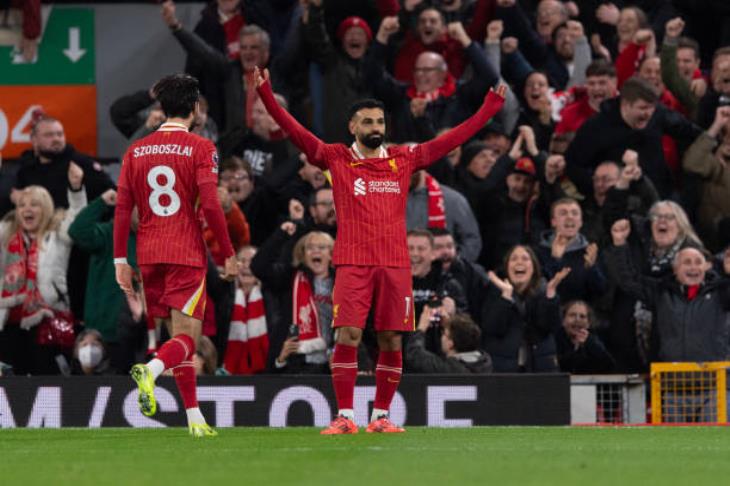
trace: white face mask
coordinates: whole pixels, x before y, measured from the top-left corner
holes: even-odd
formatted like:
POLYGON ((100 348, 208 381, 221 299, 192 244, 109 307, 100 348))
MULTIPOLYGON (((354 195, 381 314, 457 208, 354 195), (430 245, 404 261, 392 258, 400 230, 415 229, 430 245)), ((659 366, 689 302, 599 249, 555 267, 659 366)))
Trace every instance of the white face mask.
POLYGON ((92 344, 87 344, 79 348, 78 354, 78 358, 82 366, 86 368, 94 368, 101 362, 103 354, 102 348, 100 346, 92 344))

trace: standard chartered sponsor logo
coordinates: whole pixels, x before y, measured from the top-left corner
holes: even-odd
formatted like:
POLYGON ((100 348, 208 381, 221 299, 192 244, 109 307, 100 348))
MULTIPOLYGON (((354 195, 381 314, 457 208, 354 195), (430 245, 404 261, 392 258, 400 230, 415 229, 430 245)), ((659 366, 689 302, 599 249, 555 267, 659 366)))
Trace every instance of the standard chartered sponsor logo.
POLYGON ((398 181, 370 181, 368 184, 369 188, 369 192, 386 193, 400 193, 400 186, 398 181))
POLYGON ((361 178, 357 178, 354 182, 354 194, 357 196, 362 196, 366 195, 366 185, 365 181, 361 178))
POLYGON ((391 181, 387 180, 383 181, 378 180, 366 182, 361 178, 359 178, 354 181, 354 194, 357 196, 363 196, 367 194, 367 192, 374 193, 393 193, 400 194, 401 192, 399 181, 391 181))

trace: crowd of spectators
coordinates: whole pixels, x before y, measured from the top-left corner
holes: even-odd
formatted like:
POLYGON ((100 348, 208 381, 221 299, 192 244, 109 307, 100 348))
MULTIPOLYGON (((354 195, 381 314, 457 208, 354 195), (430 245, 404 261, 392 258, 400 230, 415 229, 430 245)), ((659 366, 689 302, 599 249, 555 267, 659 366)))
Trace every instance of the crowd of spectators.
MULTIPOLYGON (((222 259, 210 233, 207 307, 195 368, 202 374, 326 373, 334 341, 332 291, 337 279, 331 256, 337 236, 337 214, 328 175, 309 163, 267 113, 254 87, 253 67, 268 68, 278 102, 325 142, 350 144, 347 109, 356 100, 373 96, 386 105, 388 143, 421 143, 465 120, 479 107, 488 91, 502 82, 508 86, 505 107, 476 137, 411 178, 406 211, 417 328, 404 339, 405 371, 413 373, 498 373, 502 372, 643 373, 653 361, 730 360, 730 8, 721 2, 670 0, 600 1, 508 0, 211 0, 192 30, 178 20, 174 1, 162 1, 159 29, 168 30, 188 57, 182 69, 199 78, 204 103, 192 131, 217 143, 220 156, 219 197, 241 265, 238 280, 228 283, 217 276, 222 259)), ((74 122, 39 112, 31 130, 32 149, 3 169, 0 234, 0 359, 18 374, 123 374, 167 337, 147 319, 142 282, 129 297, 116 286, 111 255, 115 184, 101 165, 66 141, 63 126, 74 122)), ((131 142, 155 130, 165 119, 148 86, 130 86, 130 91, 107 108, 114 126, 131 142)), ((366 331, 359 354, 360 372, 371 374, 377 351, 374 333, 366 331)), ((21 46, 25 56, 34 57, 37 34, 28 26, 21 46)), ((129 262, 135 266, 135 237, 129 239, 129 262)))

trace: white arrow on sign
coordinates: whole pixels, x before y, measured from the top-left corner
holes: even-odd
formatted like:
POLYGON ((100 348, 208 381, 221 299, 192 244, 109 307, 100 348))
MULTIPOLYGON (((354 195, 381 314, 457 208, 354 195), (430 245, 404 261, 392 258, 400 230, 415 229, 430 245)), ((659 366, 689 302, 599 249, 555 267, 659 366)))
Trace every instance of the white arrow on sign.
POLYGON ((80 27, 71 27, 69 30, 69 48, 63 50, 63 53, 69 58, 72 63, 76 63, 79 59, 85 55, 86 50, 80 48, 80 27))

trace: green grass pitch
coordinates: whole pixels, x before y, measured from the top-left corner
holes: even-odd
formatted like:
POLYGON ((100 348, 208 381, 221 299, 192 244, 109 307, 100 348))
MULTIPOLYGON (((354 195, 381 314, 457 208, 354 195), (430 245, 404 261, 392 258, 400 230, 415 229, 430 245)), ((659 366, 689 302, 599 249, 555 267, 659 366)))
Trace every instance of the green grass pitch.
POLYGON ((626 428, 550 427, 477 427, 466 429, 442 429, 410 427, 406 434, 365 434, 323 437, 313 428, 266 429, 262 428, 241 428, 221 429, 217 438, 195 440, 188 436, 186 429, 0 429, 0 485, 58 484, 89 485, 109 484, 262 485, 288 484, 325 486, 364 485, 373 486, 408 485, 583 485, 686 485, 697 486, 730 484, 730 429, 720 427, 626 428))

